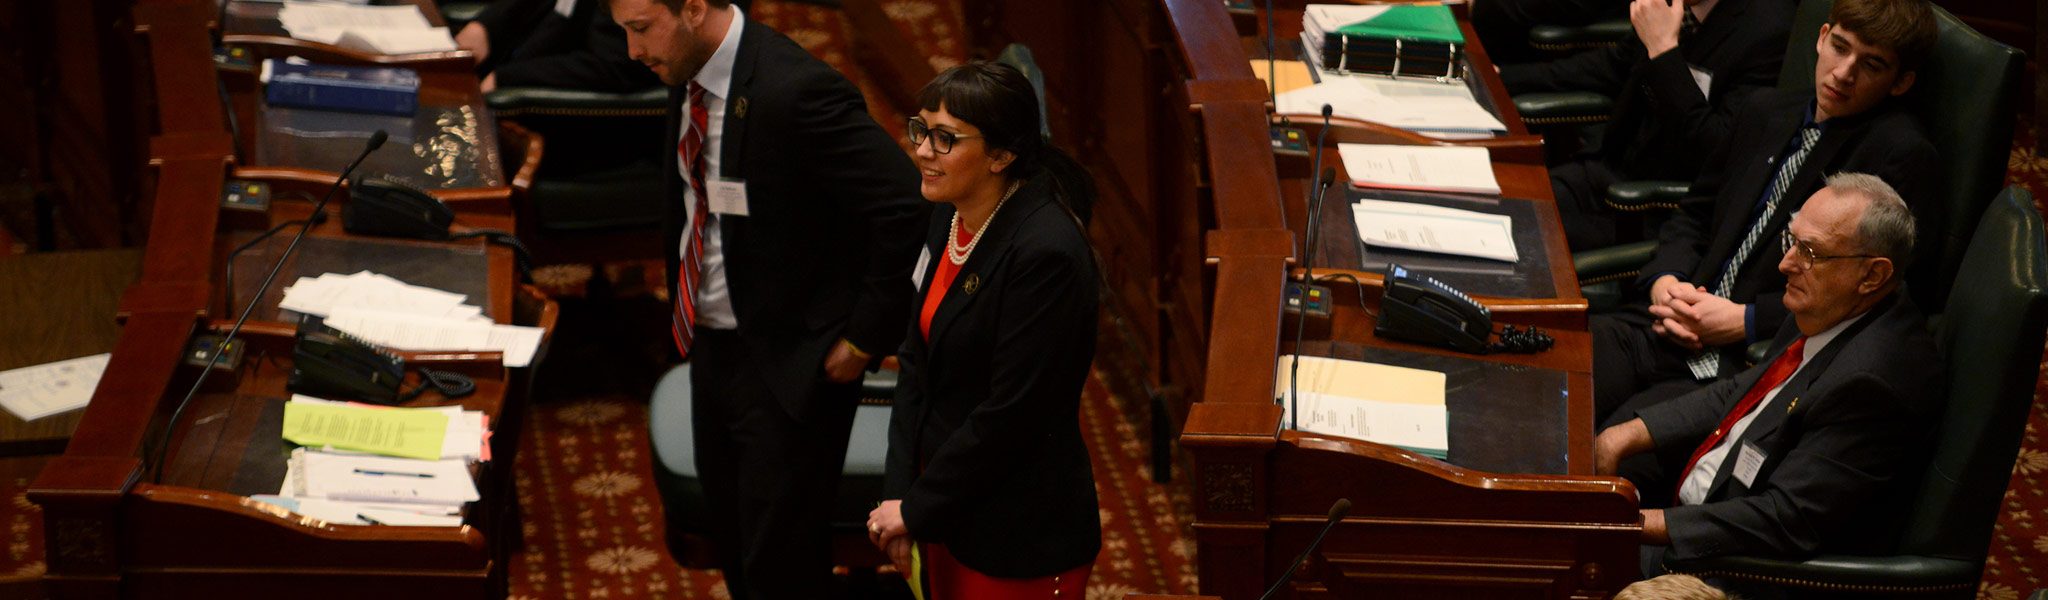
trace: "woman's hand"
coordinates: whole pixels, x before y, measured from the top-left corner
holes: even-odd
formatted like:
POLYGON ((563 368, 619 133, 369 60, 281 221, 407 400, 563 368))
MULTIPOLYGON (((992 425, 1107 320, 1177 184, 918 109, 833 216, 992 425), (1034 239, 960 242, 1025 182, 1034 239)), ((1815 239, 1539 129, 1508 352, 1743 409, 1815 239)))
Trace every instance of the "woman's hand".
POLYGON ((888 500, 881 503, 870 513, 868 521, 869 540, 886 553, 901 573, 907 576, 910 572, 910 551, 912 540, 901 516, 901 500, 888 500))

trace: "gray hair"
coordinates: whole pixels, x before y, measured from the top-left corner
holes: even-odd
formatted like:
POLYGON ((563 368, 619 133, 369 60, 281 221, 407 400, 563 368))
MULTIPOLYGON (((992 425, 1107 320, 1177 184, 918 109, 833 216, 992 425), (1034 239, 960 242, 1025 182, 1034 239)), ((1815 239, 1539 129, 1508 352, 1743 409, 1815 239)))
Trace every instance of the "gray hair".
POLYGON ((1912 264, 1916 233, 1916 218, 1896 190, 1877 176, 1861 173, 1843 172, 1827 176, 1826 186, 1837 193, 1860 196, 1867 201, 1857 229, 1858 242, 1862 252, 1887 258, 1894 264, 1894 280, 1912 264))

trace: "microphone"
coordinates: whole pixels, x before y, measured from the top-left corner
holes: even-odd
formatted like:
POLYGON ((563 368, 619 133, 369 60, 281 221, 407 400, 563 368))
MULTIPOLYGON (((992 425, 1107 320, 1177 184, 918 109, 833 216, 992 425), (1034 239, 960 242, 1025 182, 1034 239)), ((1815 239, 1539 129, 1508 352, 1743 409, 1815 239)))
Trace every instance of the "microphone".
POLYGON ((1325 537, 1348 513, 1352 505, 1348 498, 1340 498, 1331 506, 1326 523, 1315 538, 1261 597, 1260 600, 1268 600, 1282 587, 1289 582, 1296 571, 1320 545, 1325 537))
MULTIPOLYGON (((1335 178, 1334 168, 1324 168, 1312 181, 1310 188, 1311 196, 1305 198, 1305 233, 1303 238, 1302 264, 1304 268, 1304 277, 1298 288, 1298 307, 1296 314, 1295 358, 1289 367, 1289 403, 1290 427, 1298 429, 1298 372, 1301 354, 1300 348, 1310 313, 1310 303, 1314 282, 1312 267, 1319 237, 1320 214, 1326 182, 1335 178)), ((1322 107, 1323 126, 1319 129, 1311 168, 1320 167, 1323 149, 1333 111, 1332 105, 1325 103, 1322 107)))
POLYGON ((185 396, 179 401, 150 451, 153 456, 151 462, 152 482, 161 483, 161 464, 167 454, 167 444, 178 420, 202 386, 222 355, 228 352, 233 341, 281 270, 286 260, 291 256, 314 224, 321 221, 325 206, 342 184, 367 156, 382 146, 388 138, 387 132, 381 129, 371 135, 364 148, 337 177, 327 192, 313 207, 312 215, 299 230, 276 260, 257 290, 247 300, 230 330, 216 346, 185 396))

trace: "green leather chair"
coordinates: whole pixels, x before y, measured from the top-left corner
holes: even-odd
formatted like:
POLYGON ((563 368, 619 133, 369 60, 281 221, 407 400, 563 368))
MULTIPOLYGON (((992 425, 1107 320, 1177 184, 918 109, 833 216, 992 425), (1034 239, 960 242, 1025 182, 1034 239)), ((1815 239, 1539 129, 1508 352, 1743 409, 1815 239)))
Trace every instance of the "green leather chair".
POLYGON ((1875 525, 1901 528, 1902 536, 1896 554, 1889 556, 1822 555, 1799 562, 1745 556, 1665 563, 1669 571, 1775 586, 1799 598, 1835 593, 1858 597, 1971 597, 1976 589, 1994 525, 2021 440, 2040 367, 2038 359, 2048 327, 2048 232, 2030 194, 2016 186, 2005 191, 1985 210, 1954 283, 1947 314, 1932 328, 1945 361, 1948 396, 1931 461, 1902 521, 1875 525))
POLYGON ((1558 54, 1567 54, 1613 46, 1634 33, 1633 27, 1627 16, 1619 18, 1604 20, 1576 26, 1554 25, 1537 25, 1530 28, 1528 39, 1531 46, 1537 49, 1558 54))
MULTIPOLYGON (((1562 132, 1574 127, 1605 122, 1613 112, 1614 104, 1612 97, 1596 92, 1535 92, 1514 96, 1512 100, 1525 123, 1534 128, 1562 132)), ((1528 38, 1531 47, 1558 55, 1565 55, 1610 47, 1634 34, 1629 19, 1621 18, 1578 26, 1538 25, 1530 29, 1528 38)))
POLYGON ((666 200, 662 193, 661 157, 673 155, 663 140, 668 99, 667 90, 659 87, 628 94, 592 92, 566 89, 514 87, 495 90, 485 100, 500 119, 516 123, 546 139, 545 157, 526 197, 517 207, 521 240, 528 245, 539 265, 661 258, 660 235, 666 200))
MULTIPOLYGON (((1946 219, 1938 233, 1924 232, 1921 241, 1932 244, 1925 263, 1909 275, 1908 286, 1923 309, 1931 313, 1941 312, 1962 256, 1987 202, 2004 183, 2025 59, 2024 53, 1980 34, 1941 7, 1932 7, 1938 22, 1939 40, 1919 72, 1914 88, 1903 99, 1924 126, 1942 161, 1941 177, 1948 183, 1937 198, 1946 219)), ((1785 90, 1812 90, 1819 27, 1825 22, 1833 0, 1805 0, 1798 6, 1778 87, 1785 90)), ((1632 279, 1654 252, 1654 241, 1579 252, 1574 258, 1582 284, 1632 279)), ((1635 181, 1610 187, 1609 201, 1619 208, 1645 210, 1673 206, 1688 193, 1689 182, 1635 181)))

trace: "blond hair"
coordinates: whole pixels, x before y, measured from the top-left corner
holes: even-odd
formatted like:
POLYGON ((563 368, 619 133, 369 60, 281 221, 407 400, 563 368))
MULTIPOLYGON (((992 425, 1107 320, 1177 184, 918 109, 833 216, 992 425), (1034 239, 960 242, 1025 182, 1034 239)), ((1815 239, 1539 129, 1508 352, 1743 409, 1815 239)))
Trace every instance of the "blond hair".
POLYGON ((1711 586, 1694 576, 1681 574, 1670 574, 1632 584, 1623 589, 1613 600, 1731 600, 1730 596, 1718 589, 1711 586))

